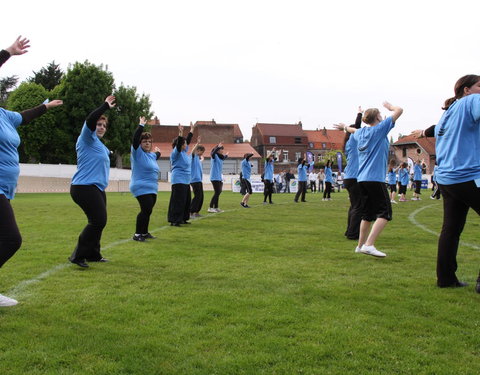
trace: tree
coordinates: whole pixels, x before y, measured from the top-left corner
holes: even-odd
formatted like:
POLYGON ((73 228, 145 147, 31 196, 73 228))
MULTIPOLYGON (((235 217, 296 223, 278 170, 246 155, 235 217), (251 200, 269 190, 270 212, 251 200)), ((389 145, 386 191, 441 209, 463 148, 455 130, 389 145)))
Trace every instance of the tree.
POLYGON ((333 163, 333 165, 337 165, 337 169, 338 167, 337 158, 337 154, 339 151, 342 155, 342 165, 345 166, 346 164, 346 158, 344 154, 341 150, 331 150, 327 152, 326 152, 324 156, 324 164, 325 162, 325 165, 327 160, 331 160, 333 163))
POLYGON ((115 111, 111 111, 109 118, 109 129, 105 136, 106 140, 106 145, 114 152, 115 160, 115 165, 118 169, 123 167, 123 155, 130 153, 130 147, 133 134, 138 125, 139 117, 142 116, 149 118, 153 117, 153 112, 150 111, 151 103, 148 95, 143 94, 140 96, 137 94, 136 87, 129 87, 122 84, 114 93, 117 105, 115 111))
MULTIPOLYGON (((20 162, 34 162, 51 163, 56 162, 57 155, 63 152, 63 134, 56 126, 56 116, 59 110, 58 107, 50 110, 45 114, 28 124, 20 126, 18 129, 22 142, 19 148, 20 162)), ((10 95, 7 102, 7 108, 10 110, 20 112, 37 106, 41 104, 49 97, 49 93, 43 86, 33 83, 24 82, 14 91, 10 95)))
POLYGON ((0 79, 0 106, 5 107, 8 97, 10 93, 15 87, 18 81, 18 77, 16 76, 11 76, 0 79))
POLYGON ((52 90, 60 83, 63 76, 63 72, 59 69, 59 64, 55 64, 55 61, 53 61, 46 66, 47 67, 42 68, 37 72, 33 71, 34 76, 29 78, 28 81, 42 85, 46 90, 52 90))
MULTIPOLYGON (((59 108, 59 114, 56 118, 57 124, 57 128, 63 132, 65 136, 64 154, 59 156, 59 160, 56 162, 75 164, 76 160, 75 144, 86 118, 90 112, 101 105, 107 96, 113 92, 114 88, 114 81, 112 73, 107 70, 108 68, 101 65, 97 66, 87 61, 83 63, 76 62, 73 66, 69 66, 60 84, 52 92, 55 97, 64 101, 64 105, 59 108)), ((106 115, 109 115, 108 110, 106 115)))

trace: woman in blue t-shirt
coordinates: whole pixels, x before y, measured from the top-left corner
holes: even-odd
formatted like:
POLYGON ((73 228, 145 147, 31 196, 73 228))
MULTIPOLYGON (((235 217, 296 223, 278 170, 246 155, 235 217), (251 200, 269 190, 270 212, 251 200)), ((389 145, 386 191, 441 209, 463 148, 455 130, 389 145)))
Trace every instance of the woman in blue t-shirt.
POLYGON ((403 162, 400 167, 399 172, 399 192, 400 196, 399 201, 401 202, 405 202, 407 201, 406 196, 407 188, 409 180, 409 176, 408 165, 406 162, 403 162))
MULTIPOLYGON (((61 105, 63 101, 57 100, 53 101, 19 113, 0 108, 0 219, 0 268, 13 256, 20 247, 22 242, 22 238, 18 227, 16 221, 13 209, 10 202, 14 197, 20 171, 19 164, 19 157, 17 148, 20 144, 20 139, 17 129, 20 125, 28 124, 29 122, 42 115, 49 109, 61 105)), ((18 37, 12 45, 4 50, 0 50, 0 67, 12 56, 25 54, 29 47, 27 39, 18 37)), ((4 307, 16 305, 18 301, 0 294, 0 307, 4 307)))
POLYGON ((418 160, 417 161, 414 165, 414 172, 413 179, 415 186, 415 190, 413 194, 412 200, 413 200, 417 201, 422 199, 420 198, 421 190, 422 170, 422 161, 418 160))
POLYGON ((398 168, 395 168, 395 161, 391 160, 389 164, 388 175, 388 183, 390 191, 390 199, 391 203, 398 204, 395 200, 396 193, 397 189, 396 187, 397 183, 397 177, 396 175, 398 168))
MULTIPOLYGON (((456 82, 454 90, 455 96, 446 100, 443 107, 445 111, 438 124, 423 131, 414 131, 415 136, 436 136, 436 157, 437 167, 435 176, 443 198, 444 213, 443 224, 438 244, 437 267, 437 286, 442 287, 463 287, 468 284, 461 281, 456 277, 457 264, 456 257, 461 236, 470 207, 480 216, 480 75, 467 75, 462 77, 456 82)), ((476 285, 476 292, 480 294, 480 273, 476 285)))
POLYGON ((332 166, 332 161, 328 160, 326 165, 325 166, 325 188, 323 196, 323 201, 331 200, 330 193, 331 195, 333 181, 332 166))
POLYGON ((150 234, 148 229, 150 217, 157 198, 158 188, 158 181, 159 167, 157 161, 161 155, 158 147, 152 153, 152 145, 153 139, 151 133, 147 132, 143 132, 146 121, 145 117, 140 117, 139 124, 134 134, 131 149, 131 161, 132 175, 130 185, 130 191, 138 201, 140 206, 140 211, 136 219, 136 230, 132 240, 143 242, 147 239, 154 239, 155 237, 150 234))
POLYGON ((172 226, 179 226, 182 224, 189 224, 191 196, 190 188, 191 172, 191 158, 187 153, 189 145, 193 136, 194 125, 190 123, 190 131, 186 138, 183 137, 183 126, 178 125, 179 133, 178 137, 173 140, 172 145, 172 151, 170 156, 171 168, 171 186, 172 190, 170 200, 168 212, 168 220, 172 226))
POLYGON ((305 158, 299 158, 298 161, 297 171, 298 173, 298 185, 297 192, 294 199, 294 202, 298 203, 298 199, 301 198, 301 202, 306 202, 305 198, 307 190, 307 171, 310 166, 311 165, 306 162, 306 156, 305 154, 305 158))
POLYGON ((203 185, 203 155, 205 151, 205 147, 200 144, 202 138, 198 137, 195 145, 192 150, 191 157, 191 177, 190 184, 192 188, 194 196, 191 202, 190 209, 190 217, 193 218, 200 217, 200 212, 203 205, 204 198, 203 185))
POLYGON ((223 164, 224 160, 228 157, 228 152, 224 153, 224 147, 222 143, 220 143, 211 150, 211 160, 210 179, 214 189, 214 194, 211 199, 209 207, 208 212, 213 213, 223 212, 218 207, 219 196, 222 192, 223 184, 223 176, 222 178, 223 164))
POLYGON ((72 263, 84 268, 89 267, 86 261, 95 262, 107 262, 100 252, 100 242, 102 233, 107 221, 106 198, 105 190, 108 185, 110 165, 110 152, 101 140, 107 130, 108 118, 102 114, 107 110, 115 106, 115 96, 108 96, 102 105, 89 114, 85 121, 76 143, 77 163, 77 170, 72 179, 70 194, 73 200, 84 212, 87 217, 88 223, 80 234, 75 248, 69 259, 72 263))
POLYGON ((274 177, 273 179, 274 171, 274 161, 276 160, 275 156, 275 152, 276 148, 273 147, 272 151, 268 154, 265 161, 264 172, 263 183, 264 181, 264 199, 263 203, 266 204, 268 199, 270 204, 273 204, 272 200, 272 196, 274 184, 274 177))

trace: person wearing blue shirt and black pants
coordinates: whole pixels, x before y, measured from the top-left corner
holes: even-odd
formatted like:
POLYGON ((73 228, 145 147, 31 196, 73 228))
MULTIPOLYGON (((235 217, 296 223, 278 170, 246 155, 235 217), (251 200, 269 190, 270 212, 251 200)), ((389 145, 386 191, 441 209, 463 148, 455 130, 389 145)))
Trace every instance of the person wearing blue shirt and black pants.
POLYGON ((214 189, 214 194, 210 202, 208 212, 214 213, 223 212, 218 207, 218 203, 220 194, 222 193, 223 183, 222 173, 223 169, 223 164, 224 160, 228 157, 228 152, 224 154, 224 148, 222 143, 220 143, 212 149, 211 154, 211 162, 210 179, 214 189))
POLYGON ((296 195, 294 199, 294 202, 298 203, 298 200, 301 194, 301 200, 302 202, 306 202, 305 198, 307 190, 307 171, 310 166, 306 161, 306 155, 305 158, 302 158, 298 159, 298 164, 297 168, 298 176, 298 189, 296 195))
POLYGON ((245 153, 241 165, 241 170, 242 174, 241 179, 241 183, 245 189, 245 193, 241 202, 240 205, 245 208, 251 208, 248 204, 249 198, 252 193, 252 188, 250 179, 251 177, 251 170, 252 166, 249 160, 253 155, 253 153, 245 153))
POLYGON ((202 138, 198 137, 195 145, 192 150, 191 157, 191 176, 190 185, 192 188, 194 196, 191 202, 190 209, 190 217, 193 218, 200 217, 200 212, 203 205, 204 200, 203 181, 203 155, 205 151, 205 147, 200 144, 202 138))
POLYGON ((422 169, 422 162, 418 159, 414 166, 414 174, 413 179, 415 186, 415 190, 413 194, 412 200, 421 200, 420 196, 421 192, 422 169))
POLYGON ((102 114, 107 110, 115 106, 115 96, 108 96, 103 104, 88 115, 76 143, 77 161, 77 170, 72 179, 70 193, 73 200, 84 212, 88 219, 88 223, 79 236, 77 244, 69 260, 81 267, 88 267, 86 261, 95 262, 106 262, 100 251, 100 242, 102 233, 107 221, 106 198, 105 190, 108 185, 110 166, 110 152, 101 140, 107 130, 108 119, 102 114))
POLYGON ((333 181, 332 166, 332 161, 328 160, 326 165, 325 166, 325 187, 322 201, 331 200, 330 193, 331 195, 333 181))
MULTIPOLYGON (((463 287, 469 284, 459 280, 456 275, 457 267, 456 257, 461 234, 465 225, 468 212, 471 207, 480 216, 480 75, 466 75, 457 81, 454 88, 455 96, 446 100, 443 107, 445 111, 438 124, 423 131, 413 132, 418 136, 436 136, 436 156, 437 168, 435 174, 443 199, 444 214, 442 228, 438 243, 437 266, 437 286, 442 287, 463 287)), ((480 273, 477 279, 476 292, 480 294, 480 273)))
MULTIPOLYGON (((20 171, 19 162, 19 156, 17 148, 20 144, 20 139, 17 129, 20 125, 27 124, 36 118, 41 116, 49 109, 61 105, 63 101, 57 100, 53 101, 19 113, 0 108, 0 219, 0 268, 15 254, 20 247, 22 242, 22 238, 16 221, 13 209, 10 202, 14 197, 20 171)), ((13 55, 21 55, 27 52, 29 40, 25 38, 18 37, 12 45, 4 50, 0 50, 0 67, 13 55)), ((14 299, 4 296, 0 294, 0 307, 15 306, 18 302, 14 299)))
POLYGON ((134 134, 131 149, 131 163, 132 175, 130 185, 130 191, 138 201, 140 206, 140 212, 137 216, 136 223, 136 231, 132 240, 143 242, 147 239, 154 239, 155 237, 150 234, 148 230, 151 213, 156 202, 158 190, 158 181, 159 167, 157 161, 161 155, 158 147, 152 153, 152 135, 148 132, 143 132, 146 121, 145 117, 140 117, 139 125, 134 134))
POLYGON ((362 196, 362 219, 358 245, 355 251, 378 257, 386 257, 385 253, 377 250, 374 245, 376 240, 386 225, 392 218, 392 208, 385 182, 389 145, 387 136, 390 130, 395 126, 395 122, 404 111, 399 107, 384 101, 383 106, 394 113, 384 121, 378 109, 374 108, 366 110, 362 121, 371 126, 358 129, 338 125, 338 127, 353 133, 356 141, 359 158, 359 171, 357 179, 359 183, 362 196))
POLYGON ((264 199, 263 203, 266 204, 268 199, 270 204, 273 204, 272 200, 272 196, 274 184, 274 177, 273 179, 274 171, 275 151, 275 146, 271 152, 267 155, 264 168, 264 199))
POLYGON ((170 156, 171 168, 171 186, 172 190, 169 204, 168 215, 168 222, 173 226, 179 227, 182 224, 189 224, 191 196, 190 188, 191 174, 191 157, 187 153, 189 145, 193 136, 193 130, 194 126, 191 124, 189 133, 185 139, 183 136, 183 126, 178 125, 179 133, 178 137, 173 140, 172 145, 172 151, 170 156))
POLYGON ((405 161, 400 165, 399 174, 399 194, 400 196, 399 201, 401 202, 405 202, 407 201, 406 196, 407 188, 409 180, 409 176, 408 165, 405 161))

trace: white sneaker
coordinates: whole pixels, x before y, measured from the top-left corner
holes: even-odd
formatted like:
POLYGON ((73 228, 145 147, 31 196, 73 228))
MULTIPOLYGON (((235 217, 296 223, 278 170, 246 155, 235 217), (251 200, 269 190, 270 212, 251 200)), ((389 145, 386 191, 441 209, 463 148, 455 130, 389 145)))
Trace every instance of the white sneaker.
POLYGON ((0 294, 0 307, 6 307, 13 306, 19 304, 17 303, 19 302, 14 299, 4 296, 0 294))
POLYGON ((224 211, 218 208, 215 208, 215 212, 218 213, 224 212, 224 211))
POLYGON ((411 199, 412 201, 416 201, 419 199, 415 197, 412 197, 411 199))
POLYGON ((357 246, 355 250, 355 253, 361 253, 361 251, 360 247, 357 246))
POLYGON ((371 255, 377 257, 386 257, 386 254, 382 252, 377 250, 373 245, 371 246, 363 245, 360 251, 364 254, 369 255, 371 255))
POLYGON ((217 212, 215 208, 208 208, 207 212, 212 213, 216 213, 217 212))
POLYGON ((391 203, 398 204, 398 202, 394 200, 391 200, 391 203))

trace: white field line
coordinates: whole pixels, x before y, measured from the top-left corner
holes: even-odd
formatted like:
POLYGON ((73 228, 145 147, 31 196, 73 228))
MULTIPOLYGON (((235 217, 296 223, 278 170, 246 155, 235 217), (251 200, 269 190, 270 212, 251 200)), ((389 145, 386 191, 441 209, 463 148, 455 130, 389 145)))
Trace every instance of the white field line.
MULTIPOLYGON (((73 265, 69 262, 65 263, 59 264, 40 274, 30 279, 22 281, 12 288, 7 292, 5 294, 13 298, 17 298, 25 294, 26 294, 26 290, 30 285, 35 284, 64 269, 73 265)), ((133 241, 129 238, 110 243, 102 247, 102 252, 109 249, 122 244, 133 241)), ((167 225, 151 230, 151 233, 155 233, 170 228, 170 225, 167 225)), ((210 213, 210 214, 194 219, 194 221, 201 220, 220 214, 218 213, 210 213)), ((222 212, 224 213, 239 211, 238 207, 237 209, 226 210, 222 212)), ((290 202, 286 202, 284 203, 280 203, 277 205, 290 204, 290 202)), ((261 204, 257 206, 262 206, 261 204)))
MULTIPOLYGON (((419 208, 411 213, 408 217, 409 221, 413 224, 426 232, 438 237, 440 236, 440 234, 430 229, 424 225, 418 222, 415 217, 417 214, 426 209, 436 206, 437 205, 434 204, 425 206, 419 208)), ((460 245, 463 246, 469 247, 478 250, 480 250, 480 246, 462 241, 460 241, 460 245)))

